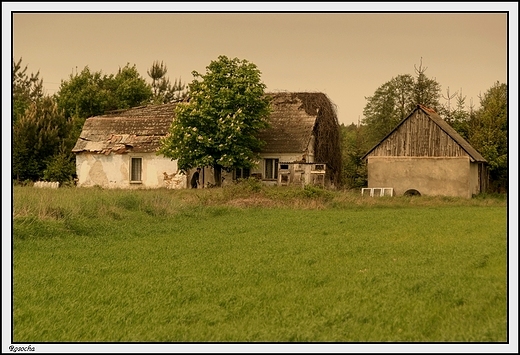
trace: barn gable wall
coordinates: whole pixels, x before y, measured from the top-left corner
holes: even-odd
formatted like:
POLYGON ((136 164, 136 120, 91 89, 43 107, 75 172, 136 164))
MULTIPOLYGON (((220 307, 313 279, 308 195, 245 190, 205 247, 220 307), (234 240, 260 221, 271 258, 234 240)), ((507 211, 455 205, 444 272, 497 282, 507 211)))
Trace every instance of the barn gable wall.
POLYGON ((378 145, 368 156, 434 157, 456 157, 469 156, 464 149, 421 110, 417 110, 411 117, 400 125, 399 128, 378 145))

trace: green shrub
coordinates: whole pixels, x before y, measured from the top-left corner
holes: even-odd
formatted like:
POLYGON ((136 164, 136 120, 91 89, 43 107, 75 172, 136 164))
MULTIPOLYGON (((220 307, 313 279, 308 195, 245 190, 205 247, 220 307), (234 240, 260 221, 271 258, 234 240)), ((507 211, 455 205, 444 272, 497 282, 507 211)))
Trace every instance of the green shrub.
POLYGON ((326 189, 320 186, 309 185, 305 185, 305 186, 302 191, 303 196, 309 198, 322 198, 327 201, 331 200, 334 196, 333 192, 326 189))
POLYGON ((76 169, 76 165, 74 160, 71 160, 68 154, 62 153, 55 155, 50 158, 43 173, 44 180, 49 181, 57 181, 61 184, 72 181, 72 177, 75 173, 76 169))

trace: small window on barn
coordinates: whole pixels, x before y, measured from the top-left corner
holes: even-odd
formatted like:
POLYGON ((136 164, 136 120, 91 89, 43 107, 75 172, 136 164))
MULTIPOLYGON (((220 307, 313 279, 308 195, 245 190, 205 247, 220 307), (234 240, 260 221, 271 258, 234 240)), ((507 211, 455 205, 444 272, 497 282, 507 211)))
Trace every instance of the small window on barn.
POLYGON ((284 170, 288 170, 289 169, 289 165, 287 164, 280 164, 280 169, 284 170))
POLYGON ((315 166, 315 170, 320 171, 325 169, 324 164, 316 164, 315 166))
POLYGON ((142 181, 142 158, 131 158, 131 179, 130 179, 132 183, 141 183, 142 181))
POLYGON ((266 159, 264 160, 265 172, 265 179, 277 179, 278 177, 278 167, 279 159, 266 159))

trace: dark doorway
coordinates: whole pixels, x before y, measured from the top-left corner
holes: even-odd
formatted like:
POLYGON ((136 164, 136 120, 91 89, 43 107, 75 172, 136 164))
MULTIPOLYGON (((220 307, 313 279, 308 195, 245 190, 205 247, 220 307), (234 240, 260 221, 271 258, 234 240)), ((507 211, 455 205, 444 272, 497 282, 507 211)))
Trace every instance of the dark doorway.
POLYGON ((414 189, 411 189, 407 190, 404 194, 404 196, 421 196, 420 192, 414 189))

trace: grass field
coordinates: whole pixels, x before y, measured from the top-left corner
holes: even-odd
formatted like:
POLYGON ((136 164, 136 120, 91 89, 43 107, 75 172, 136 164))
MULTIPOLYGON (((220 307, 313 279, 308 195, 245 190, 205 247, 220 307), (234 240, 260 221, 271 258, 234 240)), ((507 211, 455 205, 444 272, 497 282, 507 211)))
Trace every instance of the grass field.
POLYGON ((325 191, 317 188, 299 189, 266 188, 247 184, 221 189, 171 191, 165 190, 125 191, 65 188, 57 190, 13 187, 13 342, 462 342, 507 342, 507 211, 505 198, 496 196, 467 199, 422 197, 362 198, 358 193, 325 191))

